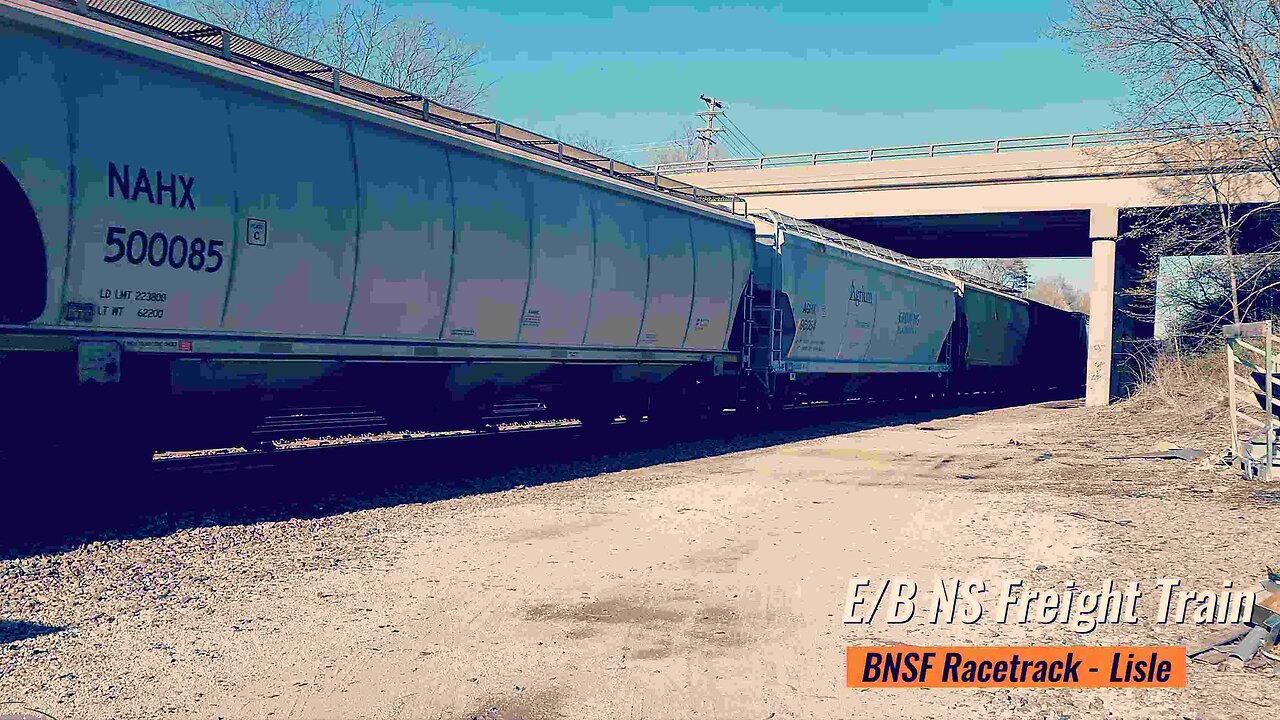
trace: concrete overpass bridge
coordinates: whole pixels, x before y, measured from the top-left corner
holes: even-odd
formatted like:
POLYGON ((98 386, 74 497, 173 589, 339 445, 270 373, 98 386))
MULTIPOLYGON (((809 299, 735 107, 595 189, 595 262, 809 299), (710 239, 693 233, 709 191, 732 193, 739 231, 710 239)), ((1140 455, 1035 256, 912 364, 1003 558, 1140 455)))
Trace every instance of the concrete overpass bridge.
MULTIPOLYGON (((1127 209, 1166 206, 1175 201, 1160 189, 1160 179, 1169 177, 1170 170, 1143 151, 1144 136, 1122 132, 1091 133, 664 164, 653 168, 663 174, 677 174, 694 186, 741 196, 751 209, 770 208, 903 253, 919 257, 1091 257, 1092 285, 1090 292, 1090 347, 1087 404, 1104 405, 1127 391, 1132 382, 1121 361, 1123 349, 1154 334, 1154 319, 1136 320, 1120 306, 1118 293, 1138 280, 1142 249, 1131 242, 1120 242, 1127 209)), ((1276 201, 1275 188, 1261 188, 1255 202, 1276 201)))

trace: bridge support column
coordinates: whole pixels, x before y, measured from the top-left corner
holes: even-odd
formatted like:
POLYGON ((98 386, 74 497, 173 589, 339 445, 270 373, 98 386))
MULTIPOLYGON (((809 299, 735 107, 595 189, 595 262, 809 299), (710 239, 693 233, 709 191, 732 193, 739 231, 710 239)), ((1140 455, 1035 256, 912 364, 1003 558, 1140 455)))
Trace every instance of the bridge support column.
POLYGON ((1133 316, 1131 299, 1119 294, 1137 285, 1141 271, 1141 245, 1133 240, 1119 242, 1119 212, 1117 208, 1096 208, 1090 211, 1090 237, 1092 241, 1092 284, 1089 302, 1088 357, 1086 383, 1086 406, 1101 407, 1131 392, 1138 380, 1135 358, 1137 339, 1152 337, 1154 328, 1153 321, 1133 316))

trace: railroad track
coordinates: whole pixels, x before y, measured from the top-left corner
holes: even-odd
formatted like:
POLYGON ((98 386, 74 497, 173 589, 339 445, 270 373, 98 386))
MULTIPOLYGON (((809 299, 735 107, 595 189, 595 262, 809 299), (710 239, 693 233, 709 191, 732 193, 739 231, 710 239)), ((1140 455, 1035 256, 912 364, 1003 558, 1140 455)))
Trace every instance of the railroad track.
MULTIPOLYGON (((378 454, 412 453, 445 446, 449 448, 536 437, 550 441, 557 437, 588 432, 578 420, 554 419, 483 430, 420 431, 386 432, 370 436, 303 439, 264 449, 265 442, 242 452, 198 451, 159 454, 152 463, 151 472, 169 474, 196 473, 212 474, 281 468, 317 460, 340 462, 349 458, 373 458, 378 454)), ((941 403, 918 398, 853 399, 839 402, 825 401, 789 405, 774 409, 771 413, 756 413, 749 427, 735 423, 737 412, 729 408, 703 425, 681 427, 680 440, 695 440, 702 436, 721 434, 726 430, 767 432, 788 423, 796 413, 831 416, 820 421, 833 421, 854 413, 870 418, 907 411, 965 406, 994 407, 1002 405, 1000 395, 993 392, 976 392, 952 397, 941 403)), ((322 408, 323 419, 315 423, 303 417, 285 421, 285 415, 272 416, 263 427, 295 429, 320 426, 350 434, 387 429, 380 417, 373 421, 371 411, 356 408, 350 412, 357 422, 345 426, 334 422, 339 415, 334 408, 322 408)), ((611 439, 624 429, 632 431, 639 442, 651 439, 671 440, 670 436, 655 438, 666 428, 646 417, 637 422, 615 421, 608 426, 590 428, 594 440, 611 439)), ((499 413, 490 419, 502 420, 507 414, 499 413)), ((258 431, 254 439, 266 435, 258 431)))
POLYGON ((401 433, 385 433, 380 437, 329 438, 301 439, 304 444, 286 445, 269 449, 249 449, 238 451, 213 450, 158 454, 151 464, 152 473, 221 472, 277 467, 292 463, 320 459, 332 460, 339 456, 423 448, 429 445, 468 443, 539 433, 545 435, 550 433, 582 430, 582 426, 576 422, 570 424, 547 424, 534 427, 519 427, 484 431, 466 430, 420 433, 410 431, 401 433))
POLYGON ((94 478, 77 487, 61 486, 53 501, 59 511, 56 525, 41 522, 24 537, 0 534, 0 558, 68 548, 90 541, 168 533, 186 528, 327 515, 392 504, 435 501, 465 495, 496 492, 632 468, 647 467, 870 428, 890 422, 917 422, 1014 404, 991 394, 967 396, 946 404, 905 408, 902 399, 797 405, 735 421, 731 412, 709 422, 683 424, 678 428, 647 420, 588 428, 568 422, 506 427, 490 432, 458 432, 298 446, 212 455, 196 454, 158 458, 135 478, 116 481, 107 495, 99 493, 92 504, 78 499, 78 493, 102 481, 94 478))

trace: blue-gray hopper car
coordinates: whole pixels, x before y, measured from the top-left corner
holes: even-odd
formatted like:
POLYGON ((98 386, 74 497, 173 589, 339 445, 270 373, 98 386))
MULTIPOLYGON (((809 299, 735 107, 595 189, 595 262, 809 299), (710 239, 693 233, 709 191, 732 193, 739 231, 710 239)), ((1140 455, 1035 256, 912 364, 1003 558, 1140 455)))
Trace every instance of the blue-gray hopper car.
POLYGON ((7 100, 0 145, 0 207, 6 223, 0 272, 0 385, 14 430, 5 434, 9 455, 66 446, 95 457, 144 458, 156 450, 252 443, 287 436, 392 428, 482 426, 508 417, 576 417, 589 424, 646 417, 686 419, 730 408, 763 408, 898 393, 905 396, 1083 385, 1083 319, 768 211, 748 215, 745 204, 482 116, 445 107, 135 0, 0 0, 0 98, 7 100))

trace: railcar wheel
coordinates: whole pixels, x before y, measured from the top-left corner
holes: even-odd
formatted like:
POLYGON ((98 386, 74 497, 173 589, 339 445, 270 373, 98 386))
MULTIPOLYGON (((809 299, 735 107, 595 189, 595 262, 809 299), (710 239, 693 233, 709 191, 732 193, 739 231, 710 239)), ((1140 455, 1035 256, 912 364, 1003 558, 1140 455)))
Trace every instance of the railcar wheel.
POLYGON ((582 430, 589 434, 596 435, 607 432, 612 426, 618 414, 606 411, 593 410, 580 412, 579 422, 582 430))
POLYGON ((687 438, 696 434, 705 432, 711 419, 711 413, 707 407, 700 405, 693 405, 684 407, 672 406, 650 411, 649 419, 656 431, 678 440, 687 438))

